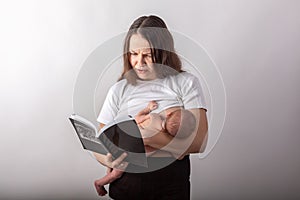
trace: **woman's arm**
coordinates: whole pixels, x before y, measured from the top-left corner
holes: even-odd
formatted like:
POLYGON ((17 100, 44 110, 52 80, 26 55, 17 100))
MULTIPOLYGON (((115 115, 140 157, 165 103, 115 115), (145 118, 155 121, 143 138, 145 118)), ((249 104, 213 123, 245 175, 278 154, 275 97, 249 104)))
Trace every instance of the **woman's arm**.
POLYGON ((206 112, 204 109, 189 109, 195 116, 198 125, 195 130, 191 135, 186 138, 181 138, 173 137, 168 134, 164 132, 160 132, 152 137, 146 138, 144 140, 145 145, 148 145, 152 147, 170 152, 177 158, 182 157, 190 153, 195 153, 204 152, 206 146, 208 135, 208 126, 206 112))
MULTIPOLYGON (((119 167, 119 166, 127 155, 126 153, 123 153, 121 156, 114 160, 112 159, 112 155, 109 153, 106 155, 101 154, 94 152, 93 153, 97 161, 103 165, 110 168, 115 168, 119 167)), ((106 125, 101 123, 100 123, 100 129, 106 125)))
POLYGON ((195 132, 195 137, 192 143, 189 148, 187 153, 203 153, 205 149, 207 144, 208 134, 208 124, 207 120, 206 111, 205 109, 192 109, 191 112, 195 115, 198 122, 198 125, 195 132))

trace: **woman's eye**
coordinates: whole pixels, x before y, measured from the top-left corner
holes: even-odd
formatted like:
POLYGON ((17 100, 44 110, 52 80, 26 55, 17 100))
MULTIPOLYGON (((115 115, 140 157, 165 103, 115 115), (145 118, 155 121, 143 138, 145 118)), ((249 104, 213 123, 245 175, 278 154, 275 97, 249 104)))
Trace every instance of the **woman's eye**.
MULTIPOLYGON (((148 58, 152 58, 152 55, 150 54, 142 54, 142 57, 146 58, 147 57, 148 58)), ((135 52, 129 52, 130 56, 138 56, 139 54, 135 52)))

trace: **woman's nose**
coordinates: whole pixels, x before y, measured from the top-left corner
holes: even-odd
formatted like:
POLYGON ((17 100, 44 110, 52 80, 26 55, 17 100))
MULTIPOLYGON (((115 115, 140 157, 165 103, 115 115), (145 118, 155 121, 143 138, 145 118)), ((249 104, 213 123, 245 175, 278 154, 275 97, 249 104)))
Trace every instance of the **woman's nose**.
POLYGON ((143 66, 145 63, 145 61, 143 55, 139 54, 141 55, 138 55, 137 59, 137 63, 139 66, 143 66))

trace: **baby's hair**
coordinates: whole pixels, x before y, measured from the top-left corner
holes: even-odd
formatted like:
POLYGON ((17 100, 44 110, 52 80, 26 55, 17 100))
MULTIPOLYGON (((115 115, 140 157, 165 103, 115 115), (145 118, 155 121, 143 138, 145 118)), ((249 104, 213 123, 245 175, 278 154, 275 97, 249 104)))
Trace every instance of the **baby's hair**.
POLYGON ((194 115, 189 111, 184 109, 179 109, 174 111, 167 117, 165 127, 169 134, 173 136, 175 136, 176 135, 179 137, 185 137, 189 135, 195 130, 196 126, 196 119, 194 115), (177 133, 181 133, 179 134, 177 135, 177 133))

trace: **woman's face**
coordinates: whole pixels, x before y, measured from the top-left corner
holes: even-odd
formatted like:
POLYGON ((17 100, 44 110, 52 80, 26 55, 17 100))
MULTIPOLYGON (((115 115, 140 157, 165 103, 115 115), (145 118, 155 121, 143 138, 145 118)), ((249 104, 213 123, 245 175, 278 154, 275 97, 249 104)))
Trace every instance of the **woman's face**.
POLYGON ((142 36, 138 34, 135 34, 131 36, 129 43, 129 51, 130 55, 129 57, 129 61, 134 70, 139 78, 143 80, 152 80, 156 78, 156 75, 152 59, 150 46, 147 40, 142 37, 142 36))

